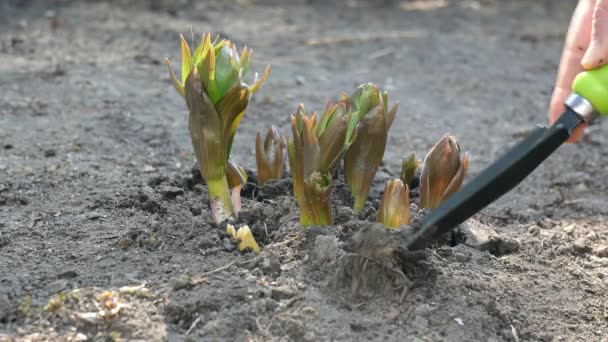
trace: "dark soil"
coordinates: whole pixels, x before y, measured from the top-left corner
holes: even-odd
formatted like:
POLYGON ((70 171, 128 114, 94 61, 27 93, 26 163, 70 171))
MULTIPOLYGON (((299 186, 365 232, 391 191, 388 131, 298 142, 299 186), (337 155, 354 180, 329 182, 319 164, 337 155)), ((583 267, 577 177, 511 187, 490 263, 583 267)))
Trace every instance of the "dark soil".
MULTIPOLYGON (((608 331, 608 232, 606 134, 596 125, 580 144, 564 146, 521 185, 463 225, 441 243, 419 254, 405 253, 398 240, 409 228, 389 232, 372 223, 382 183, 399 173, 400 160, 414 150, 421 157, 446 131, 456 136, 472 157, 469 180, 544 118, 573 2, 564 0, 514 1, 332 1, 246 1, 203 2, 183 0, 113 1, 10 0, 0 3, 0 341, 164 340, 355 341, 607 341, 608 331), (271 77, 253 99, 235 140, 233 156, 241 165, 254 170, 254 135, 273 124, 289 135, 289 116, 300 102, 319 110, 329 98, 369 80, 388 90, 390 99, 401 103, 367 211, 359 217, 352 214, 346 189, 336 184, 335 226, 301 229, 288 177, 260 189, 251 184, 245 186, 239 225, 248 223, 263 251, 239 253, 224 229, 210 222, 205 188, 191 170, 194 161, 187 128, 185 104, 172 88, 162 58, 179 59, 178 34, 216 32, 255 50, 254 71, 271 64, 271 77), (108 289, 120 307, 100 307, 98 296, 108 289)), ((411 210, 420 217, 414 196, 411 210)))

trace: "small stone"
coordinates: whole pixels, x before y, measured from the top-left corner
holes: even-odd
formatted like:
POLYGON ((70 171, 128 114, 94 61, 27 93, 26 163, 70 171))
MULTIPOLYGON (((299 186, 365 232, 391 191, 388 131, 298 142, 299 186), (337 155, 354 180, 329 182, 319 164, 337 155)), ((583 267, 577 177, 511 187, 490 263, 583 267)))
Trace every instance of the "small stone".
POLYGON ((528 233, 532 236, 538 236, 540 233, 540 228, 537 226, 533 226, 528 229, 528 233))
POLYGON ((327 262, 331 262, 336 260, 339 252, 338 241, 335 236, 330 236, 320 235, 316 237, 316 238, 312 252, 312 260, 318 264, 322 264, 327 262))
POLYGON ((305 79, 304 76, 300 75, 296 75, 295 78, 296 85, 303 85, 305 83, 305 79))
POLYGON ((144 173, 151 173, 156 171, 156 170, 153 166, 149 165, 144 165, 143 169, 142 169, 144 173))
POLYGON ((173 200, 174 199, 179 195, 180 196, 184 194, 184 190, 183 189, 171 186, 161 186, 159 191, 164 198, 173 200))
POLYGON ((289 299, 295 296, 297 292, 297 290, 291 286, 287 285, 283 285, 276 287, 272 288, 271 293, 271 298, 276 300, 280 300, 289 299))
POLYGON ((435 311, 436 309, 436 307, 434 307, 428 304, 424 303, 419 305, 414 309, 414 313, 418 315, 428 315, 435 311))
POLYGON ((517 240, 509 239, 504 239, 506 240, 501 240, 501 242, 498 246, 497 250, 494 253, 491 249, 490 252, 491 253, 498 256, 514 253, 520 250, 521 245, 517 240))
POLYGON ((72 270, 68 270, 64 272, 63 272, 56 277, 64 279, 67 278, 74 278, 78 277, 78 273, 76 271, 72 270))
POLYGON ((105 218, 105 215, 102 214, 97 212, 90 212, 86 214, 86 218, 90 220, 97 220, 101 218, 105 218))
POLYGON ((600 238, 598 234, 596 232, 592 231, 593 232, 589 232, 586 236, 586 239, 590 241, 596 241, 600 238))
POLYGON ((578 184, 574 187, 574 189, 577 193, 578 192, 584 193, 589 191, 589 187, 583 182, 582 182, 578 184))
POLYGON ((385 315, 385 316, 387 320, 392 321, 398 319, 401 313, 401 312, 398 308, 394 307, 385 315))
POLYGON ((314 333, 311 331, 307 331, 304 335, 303 337, 304 341, 316 341, 316 337, 314 333))
POLYGON ((248 208, 242 210, 239 214, 239 218, 242 222, 246 222, 252 224, 257 221, 264 220, 264 205, 259 202, 255 202, 248 208))
POLYGON ((295 261, 292 261, 281 265, 281 270, 284 271, 289 271, 293 269, 297 266, 299 265, 299 263, 295 261))
POLYGON ((270 312, 274 311, 278 306, 278 303, 276 301, 272 300, 267 300, 266 303, 266 310, 270 312))
POLYGON ((428 320, 421 316, 415 316, 415 317, 411 324, 414 329, 420 333, 427 329, 428 327, 428 320))
POLYGON ((189 286, 189 283, 184 279, 180 277, 172 277, 169 281, 169 286, 174 290, 179 290, 185 288, 189 286))
POLYGON ((120 248, 124 250, 129 248, 129 247, 133 245, 134 241, 132 239, 128 238, 123 238, 125 239, 120 239, 118 240, 118 244, 120 247, 120 248))
POLYGON ((147 185, 154 188, 167 181, 168 181, 169 178, 165 176, 156 176, 151 178, 147 181, 147 185))
POLYGON ((608 246, 602 246, 597 248, 593 251, 593 254, 598 257, 605 258, 607 258, 608 256, 608 246))
POLYGON ((87 341, 88 339, 88 338, 85 334, 81 333, 77 333, 73 340, 74 341, 87 341))
POLYGON ((563 228, 563 230, 567 235, 572 236, 574 234, 575 226, 572 224, 563 228))
POLYGON ((459 325, 462 326, 464 325, 463 321, 460 317, 456 317, 455 319, 454 317, 454 321, 459 325))
POLYGON ((366 323, 368 322, 351 322, 350 325, 351 330, 357 333, 360 333, 368 330, 369 328, 369 324, 366 323))
POLYGON ((197 216, 201 215, 202 210, 201 209, 200 207, 196 207, 192 206, 189 208, 193 216, 197 216))
POLYGON ((245 281, 247 281, 249 283, 255 283, 257 279, 257 277, 250 273, 247 273, 245 276, 245 281))
POLYGON ((455 252, 454 255, 455 259, 460 262, 466 262, 470 260, 470 256, 469 256, 465 254, 460 252, 455 252))
POLYGON ((7 237, 0 234, 0 247, 6 246, 6 245, 10 244, 10 239, 7 237))
POLYGON ((47 158, 56 156, 56 151, 52 149, 48 149, 44 151, 44 156, 47 157, 47 158))
POLYGON ((264 274, 270 276, 276 276, 280 275, 281 271, 281 264, 277 257, 273 256, 269 256, 269 257, 262 260, 260 267, 264 274))
POLYGON ((470 221, 469 223, 463 224, 460 226, 456 234, 458 239, 464 239, 463 243, 468 246, 483 251, 487 251, 493 255, 500 256, 518 251, 520 246, 519 242, 515 240, 502 237, 491 227, 476 221, 470 221))
POLYGON ((351 207, 345 206, 340 206, 336 209, 335 222, 338 223, 345 223, 350 221, 357 216, 354 212, 351 207))
POLYGON ((46 288, 47 292, 51 295, 56 294, 64 290, 68 287, 68 281, 64 280, 58 280, 56 281, 51 283, 46 286, 46 288))
POLYGON ((236 247, 235 248, 235 243, 231 240, 227 238, 223 240, 223 250, 229 252, 234 251, 236 247))
POLYGON ((482 250, 492 240, 498 237, 498 235, 494 229, 489 226, 476 222, 472 221, 469 223, 467 223, 460 226, 460 232, 464 234, 465 240, 465 245, 482 250))
POLYGON ((589 246, 588 242, 585 238, 580 238, 575 241, 572 246, 574 251, 575 252, 581 254, 586 254, 591 252, 592 250, 591 246, 589 246))
POLYGON ((450 257, 453 255, 453 251, 451 247, 443 246, 439 248, 438 247, 437 252, 438 254, 443 257, 450 257))

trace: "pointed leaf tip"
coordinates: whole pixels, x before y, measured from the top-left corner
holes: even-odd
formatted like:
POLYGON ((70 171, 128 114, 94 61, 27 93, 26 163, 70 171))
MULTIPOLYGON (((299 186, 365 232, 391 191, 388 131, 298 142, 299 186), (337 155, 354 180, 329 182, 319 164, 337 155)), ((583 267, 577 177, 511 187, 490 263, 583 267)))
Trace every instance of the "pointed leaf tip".
POLYGON ((190 50, 187 42, 182 34, 180 34, 181 50, 182 65, 181 67, 182 83, 185 83, 186 79, 191 71, 192 69, 192 58, 190 50))
POLYGON ((167 66, 170 76, 169 74, 172 83, 174 87, 182 97, 185 96, 185 91, 184 84, 179 82, 179 81, 174 73, 169 59, 165 57, 164 60, 166 66, 167 66))

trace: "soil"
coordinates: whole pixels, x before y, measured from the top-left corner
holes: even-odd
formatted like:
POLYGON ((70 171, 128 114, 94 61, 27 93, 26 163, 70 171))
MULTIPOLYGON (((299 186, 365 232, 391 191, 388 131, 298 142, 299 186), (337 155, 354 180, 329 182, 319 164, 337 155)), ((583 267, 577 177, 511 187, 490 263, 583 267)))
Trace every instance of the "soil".
MULTIPOLYGON (((416 255, 403 252, 398 239, 408 228, 389 232, 372 223, 383 182, 399 174, 400 160, 414 150, 421 157, 446 131, 458 137, 462 148, 472 155, 468 181, 538 123, 545 124, 547 106, 573 1, 446 1, 272 1, 47 1, 10 0, 0 3, 0 341, 166 340, 351 341, 608 341, 608 184, 607 137, 596 124, 579 144, 564 146, 517 188, 466 223, 443 242, 416 255), (271 76, 251 102, 234 142, 233 157, 243 166, 255 170, 253 141, 256 133, 275 124, 284 135, 289 135, 289 116, 300 102, 319 110, 328 99, 370 80, 389 91, 389 98, 401 104, 366 213, 353 216, 346 189, 336 184, 335 226, 301 229, 288 177, 260 189, 249 183, 243 191, 243 211, 237 224, 248 224, 263 251, 239 253, 223 228, 210 222, 205 188, 192 168, 195 163, 187 128, 185 103, 172 88, 162 58, 179 61, 178 34, 216 32, 255 50, 254 71, 271 64, 271 76)), ((412 209, 418 218, 417 199, 413 190, 412 209)))

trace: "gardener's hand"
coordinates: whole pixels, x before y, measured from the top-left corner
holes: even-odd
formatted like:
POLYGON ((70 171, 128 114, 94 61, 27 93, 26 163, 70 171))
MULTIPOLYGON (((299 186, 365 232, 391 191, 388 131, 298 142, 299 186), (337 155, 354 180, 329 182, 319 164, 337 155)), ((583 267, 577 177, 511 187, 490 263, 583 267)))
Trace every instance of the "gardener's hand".
MULTIPOLYGON (((571 92, 572 83, 577 74, 585 70, 593 69, 608 63, 608 0, 579 0, 578 4, 571 21, 560 63, 558 74, 549 109, 549 119, 552 124, 564 110, 564 101, 571 92)), ((569 142, 575 142, 582 136, 585 125, 583 124, 573 132, 569 142)))

